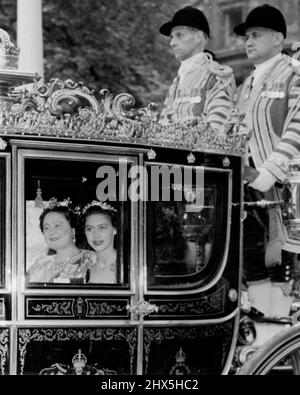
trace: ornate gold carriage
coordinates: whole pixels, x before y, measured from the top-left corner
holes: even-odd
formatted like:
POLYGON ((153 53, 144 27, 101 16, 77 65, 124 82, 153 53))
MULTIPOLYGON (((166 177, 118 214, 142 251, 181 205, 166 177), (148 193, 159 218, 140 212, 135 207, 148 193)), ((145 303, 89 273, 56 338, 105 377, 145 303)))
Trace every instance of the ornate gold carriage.
POLYGON ((96 95, 80 83, 55 79, 38 88, 36 76, 8 68, 0 70, 0 84, 2 91, 0 111, 0 171, 1 177, 0 224, 1 228, 0 247, 0 320, 0 374, 115 374, 191 374, 202 375, 228 373, 238 332, 241 264, 242 185, 241 181, 242 161, 246 137, 231 125, 226 138, 214 137, 205 123, 161 125, 157 122, 157 112, 154 105, 139 110, 133 109, 134 99, 128 94, 113 96, 105 90, 96 95), (81 284, 26 283, 25 275, 37 254, 46 250, 38 227, 38 219, 46 202, 54 196, 60 201, 69 198, 76 207, 99 197, 99 186, 107 169, 112 169, 117 178, 106 197, 118 210, 118 267, 116 283, 81 284), (22 83, 34 82, 34 87, 29 91, 10 89, 22 83), (136 192, 129 196, 129 190, 136 192))

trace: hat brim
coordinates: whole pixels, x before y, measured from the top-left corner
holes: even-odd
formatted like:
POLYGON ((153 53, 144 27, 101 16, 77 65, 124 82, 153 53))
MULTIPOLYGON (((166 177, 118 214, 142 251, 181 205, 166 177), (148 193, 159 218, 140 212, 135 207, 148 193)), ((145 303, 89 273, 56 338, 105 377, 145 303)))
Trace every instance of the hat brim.
POLYGON ((179 26, 183 26, 192 27, 199 30, 204 32, 208 37, 210 36, 209 32, 205 31, 205 29, 201 29, 196 23, 186 23, 184 22, 180 23, 176 23, 172 21, 167 23, 166 23, 160 27, 159 31, 161 34, 166 36, 170 36, 173 28, 179 26))
POLYGON ((237 35, 244 36, 246 35, 246 31, 251 28, 262 28, 269 29, 275 31, 281 32, 284 36, 285 39, 287 34, 279 30, 277 30, 270 26, 259 24, 251 24, 243 23, 241 24, 236 26, 233 30, 237 35))
POLYGON ((236 32, 236 34, 241 36, 245 36, 246 32, 246 30, 250 27, 245 24, 247 23, 241 23, 243 24, 237 25, 233 30, 235 34, 236 32))
POLYGON ((176 26, 175 24, 171 22, 168 22, 164 24, 160 27, 159 31, 162 35, 169 36, 170 36, 171 32, 172 29, 176 26))

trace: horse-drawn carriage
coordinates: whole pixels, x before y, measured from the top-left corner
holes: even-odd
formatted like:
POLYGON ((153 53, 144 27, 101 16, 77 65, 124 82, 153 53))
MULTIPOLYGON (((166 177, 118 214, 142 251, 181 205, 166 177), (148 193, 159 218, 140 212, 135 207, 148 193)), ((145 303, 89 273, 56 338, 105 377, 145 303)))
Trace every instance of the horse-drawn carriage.
POLYGON ((123 374, 164 375, 191 374, 195 375, 226 374, 230 371, 239 332, 243 209, 243 157, 247 137, 233 112, 226 137, 213 137, 206 123, 159 125, 155 106, 135 110, 133 98, 127 94, 112 96, 107 90, 96 94, 80 83, 55 79, 38 88, 36 75, 16 70, 14 62, 16 55, 3 34, 2 43, 6 51, 0 75, 1 96, 0 117, 0 197, 1 254, 0 277, 0 342, 1 374, 123 374), (54 195, 60 204, 70 203, 79 214, 83 205, 95 199, 109 201, 117 211, 118 220, 116 246, 117 252, 116 281, 95 283, 72 281, 56 283, 28 281, 26 274, 39 254, 48 254, 38 223, 40 214, 54 195), (29 90, 10 90, 18 85, 31 82, 35 85, 29 90))

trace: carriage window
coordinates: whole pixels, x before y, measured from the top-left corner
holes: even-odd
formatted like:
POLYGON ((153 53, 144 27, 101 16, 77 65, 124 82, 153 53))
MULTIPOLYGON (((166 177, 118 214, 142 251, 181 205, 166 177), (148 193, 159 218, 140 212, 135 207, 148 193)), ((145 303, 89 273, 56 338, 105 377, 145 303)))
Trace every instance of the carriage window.
MULTIPOLYGON (((175 201, 173 192, 169 201, 149 202, 147 211, 148 239, 148 285, 149 289, 162 288, 190 288, 197 287, 207 281, 220 267, 225 250, 225 246, 228 212, 228 175, 210 172, 205 172, 204 186, 190 185, 182 185, 182 201, 175 201)), ((180 186, 172 184, 170 189, 174 190, 180 186)))
MULTIPOLYGON (((53 287, 83 287, 122 285, 128 285, 129 247, 130 207, 127 202, 118 202, 118 181, 109 201, 99 201, 97 195, 97 187, 101 180, 95 176, 100 165, 107 165, 94 161, 45 159, 35 158, 25 158, 25 229, 26 233, 25 242, 25 276, 27 286, 34 287, 46 286, 53 287)), ((117 165, 109 163, 108 166, 115 166, 117 175, 117 165)))

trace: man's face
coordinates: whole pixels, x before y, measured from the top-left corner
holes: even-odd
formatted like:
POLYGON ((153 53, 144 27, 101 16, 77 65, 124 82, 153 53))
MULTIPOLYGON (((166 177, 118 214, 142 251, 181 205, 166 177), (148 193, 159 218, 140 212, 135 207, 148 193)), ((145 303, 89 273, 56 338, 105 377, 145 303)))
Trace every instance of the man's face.
POLYGON ((199 30, 187 27, 188 26, 177 26, 172 29, 170 37, 171 37, 170 45, 174 52, 176 59, 180 61, 184 60, 200 52, 201 52, 201 39, 205 40, 204 39, 203 34, 204 33, 199 30))
POLYGON ((280 34, 272 30, 258 27, 256 28, 251 28, 246 31, 245 38, 245 47, 247 55, 250 61, 254 64, 259 64, 264 62, 271 58, 280 52, 280 34))

